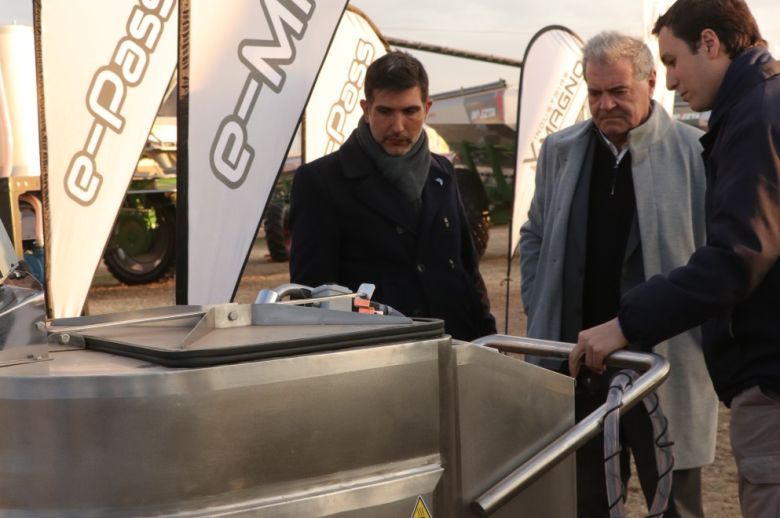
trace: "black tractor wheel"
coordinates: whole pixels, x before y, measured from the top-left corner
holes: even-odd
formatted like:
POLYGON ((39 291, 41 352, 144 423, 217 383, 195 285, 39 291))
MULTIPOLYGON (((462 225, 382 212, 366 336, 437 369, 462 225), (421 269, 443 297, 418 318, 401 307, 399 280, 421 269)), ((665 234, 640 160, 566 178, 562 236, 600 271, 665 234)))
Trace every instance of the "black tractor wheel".
POLYGON ((484 185, 478 173, 472 169, 456 167, 458 185, 474 244, 480 257, 484 255, 488 244, 491 222, 489 208, 489 199, 484 185))
POLYGON ((271 202, 266 211, 264 225, 267 247, 272 261, 277 262, 281 262, 288 261, 290 256, 291 236, 289 225, 289 204, 282 202, 271 202))
POLYGON ((158 206, 154 207, 156 226, 148 229, 143 221, 136 217, 119 217, 113 230, 112 242, 105 252, 103 258, 107 268, 116 279, 127 285, 135 285, 164 280, 173 276, 175 265, 175 208, 171 206, 158 206))

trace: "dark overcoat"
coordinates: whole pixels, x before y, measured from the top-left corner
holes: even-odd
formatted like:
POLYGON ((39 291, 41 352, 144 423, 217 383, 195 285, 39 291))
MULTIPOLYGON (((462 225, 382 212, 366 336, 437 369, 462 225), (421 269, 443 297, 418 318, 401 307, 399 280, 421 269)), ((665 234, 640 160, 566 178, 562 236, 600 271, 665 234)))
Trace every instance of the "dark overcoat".
POLYGON ((478 259, 469 231, 452 166, 445 158, 433 154, 429 174, 422 195, 422 208, 419 214, 400 192, 381 175, 370 158, 360 147, 354 133, 338 151, 298 168, 293 181, 290 220, 292 239, 290 270, 292 282, 313 286, 325 283, 336 283, 354 290, 363 282, 376 284, 373 300, 389 305, 408 316, 443 318, 447 332, 457 339, 468 340, 495 332, 495 321, 490 312, 484 283, 478 269, 478 259))
POLYGON ((688 263, 664 276, 657 276, 627 293, 621 304, 619 318, 626 339, 649 345, 703 322, 704 352, 708 368, 718 395, 728 406, 735 395, 754 386, 780 393, 780 205, 780 65, 765 48, 755 47, 744 51, 731 62, 712 107, 708 133, 702 139, 707 179, 705 214, 706 218, 707 243, 693 254, 688 263))

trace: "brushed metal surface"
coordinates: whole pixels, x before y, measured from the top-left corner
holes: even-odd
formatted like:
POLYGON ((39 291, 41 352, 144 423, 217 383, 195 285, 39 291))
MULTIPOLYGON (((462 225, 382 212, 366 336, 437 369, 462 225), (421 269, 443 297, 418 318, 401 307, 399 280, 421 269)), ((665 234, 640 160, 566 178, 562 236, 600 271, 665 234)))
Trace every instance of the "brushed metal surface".
MULTIPOLYGON (((470 344, 458 344, 454 349, 457 365, 459 433, 462 494, 458 516, 478 516, 471 508, 473 501, 513 469, 574 425, 574 381, 570 378, 499 353, 494 350, 470 344)), ((526 516, 536 518, 574 516, 576 512, 576 479, 574 454, 570 456, 496 510, 492 516, 503 518, 526 516)))
MULTIPOLYGON (((44 371, 29 363, 0 367, 0 483, 0 514, 27 516, 251 516, 278 517, 329 516, 334 518, 411 516, 416 500, 422 496, 435 517, 471 517, 474 500, 573 424, 573 381, 478 345, 453 342, 445 337, 199 368, 175 369, 127 357, 85 349, 53 350, 44 371)), ((574 465, 571 457, 503 504, 495 516, 570 516, 574 511, 574 465)), ((161 310, 143 330, 185 335, 200 319, 186 314, 194 308, 181 308, 182 321, 170 321, 161 310)), ((94 325, 123 319, 126 315, 89 321, 94 325)), ((270 325, 278 332, 291 325, 270 325)), ((266 330, 260 325, 253 331, 263 336, 266 330)))
MULTIPOLYGON (((573 452, 603 428, 603 419, 607 412, 606 403, 538 451, 529 459, 521 463, 502 479, 479 496, 474 503, 473 507, 480 516, 491 516, 517 495, 525 494, 529 488, 536 486, 537 481, 562 460, 570 457, 573 452)), ((620 409, 621 415, 637 404, 668 377, 670 368, 668 360, 656 354, 617 351, 606 359, 606 365, 645 371, 625 394, 620 409)), ((477 339, 476 343, 504 351, 562 358, 567 358, 574 345, 565 343, 501 335, 492 335, 477 339)))
POLYGON ((52 511, 82 515, 109 513, 114 516, 195 513, 210 506, 244 509, 252 502, 273 503, 277 513, 283 501, 329 506, 329 513, 346 512, 355 506, 355 494, 382 500, 374 494, 394 487, 406 493, 432 491, 439 474, 438 351, 442 339, 197 369, 168 369, 135 360, 87 350, 56 352, 47 374, 32 376, 20 366, 0 369, 0 420, 5 426, 0 438, 0 508, 4 513, 23 509, 35 515, 52 511), (353 484, 355 480, 374 480, 328 497, 323 490, 353 484), (412 492, 409 480, 424 480, 424 484, 412 492), (406 480, 399 473, 412 471, 406 480), (385 477, 389 485, 375 483, 385 477))

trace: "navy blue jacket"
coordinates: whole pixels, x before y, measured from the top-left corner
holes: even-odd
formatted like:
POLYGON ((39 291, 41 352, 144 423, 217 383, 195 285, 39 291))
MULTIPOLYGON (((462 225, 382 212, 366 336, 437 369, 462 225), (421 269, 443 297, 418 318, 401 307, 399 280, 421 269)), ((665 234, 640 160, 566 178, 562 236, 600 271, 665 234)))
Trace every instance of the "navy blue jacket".
POLYGON ((418 216, 412 205, 378 171, 368 155, 361 150, 354 133, 338 151, 298 168, 293 181, 290 221, 292 233, 290 270, 292 282, 313 286, 328 282, 340 284, 354 290, 364 281, 377 285, 373 299, 389 305, 408 316, 431 317, 444 319, 446 332, 459 339, 470 340, 496 331, 494 319, 490 313, 485 286, 478 269, 478 260, 463 209, 452 167, 444 157, 433 155, 430 172, 422 194, 422 208, 418 216))
POLYGON ((746 51, 732 61, 713 105, 709 132, 701 138, 707 177, 706 206, 707 244, 692 255, 687 265, 674 270, 667 277, 657 276, 627 293, 622 300, 618 319, 629 342, 650 346, 695 325, 703 324, 703 346, 708 368, 718 395, 727 404, 741 391, 756 385, 780 392, 780 204, 780 62, 774 61, 766 49, 754 48, 746 51))

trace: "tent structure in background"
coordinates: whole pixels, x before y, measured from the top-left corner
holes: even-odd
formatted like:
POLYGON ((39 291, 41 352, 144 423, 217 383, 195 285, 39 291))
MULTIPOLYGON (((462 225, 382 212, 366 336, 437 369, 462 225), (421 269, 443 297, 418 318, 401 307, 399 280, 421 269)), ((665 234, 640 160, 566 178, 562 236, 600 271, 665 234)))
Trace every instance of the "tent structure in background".
POLYGON ((145 9, 135 0, 72 0, 67 2, 39 0, 34 3, 34 17, 38 79, 42 185, 45 212, 47 299, 49 315, 54 318, 79 316, 119 208, 176 65, 177 25, 178 13, 176 0, 144 1, 145 9))
MULTIPOLYGON (((507 259, 507 280, 511 278, 511 263, 519 242, 519 229, 526 220, 529 207, 534 193, 536 166, 541 146, 546 136, 569 126, 583 117, 587 95, 582 64, 583 41, 572 31, 562 26, 548 26, 537 32, 526 47, 520 81, 517 124, 517 139, 513 207, 511 218, 507 259)), ((505 329, 508 329, 509 301, 507 297, 505 329)), ((511 283, 507 282, 507 294, 511 283)))
POLYGON ((209 0, 183 0, 181 10, 179 136, 177 231, 178 240, 176 301, 180 304, 212 304, 232 301, 247 260, 266 204, 294 137, 297 126, 338 24, 346 7, 347 0, 235 1, 228 10, 220 3, 209 0))

